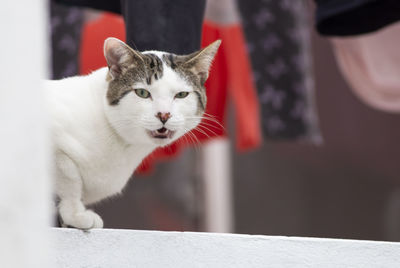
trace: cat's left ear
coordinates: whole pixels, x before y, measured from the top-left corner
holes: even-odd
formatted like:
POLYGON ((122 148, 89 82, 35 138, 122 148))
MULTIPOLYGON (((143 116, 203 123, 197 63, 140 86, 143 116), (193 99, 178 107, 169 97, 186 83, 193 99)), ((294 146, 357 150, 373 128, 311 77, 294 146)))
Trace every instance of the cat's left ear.
POLYGON ((134 50, 122 41, 116 38, 111 38, 106 39, 104 43, 104 55, 106 59, 109 68, 109 72, 112 78, 113 79, 123 74, 127 69, 138 65, 139 64, 144 62, 140 52, 134 50))
POLYGON ((211 64, 216 54, 221 43, 221 40, 217 40, 212 43, 206 47, 199 51, 192 54, 188 55, 189 59, 184 63, 193 73, 197 74, 200 78, 201 84, 204 84, 208 77, 211 64))

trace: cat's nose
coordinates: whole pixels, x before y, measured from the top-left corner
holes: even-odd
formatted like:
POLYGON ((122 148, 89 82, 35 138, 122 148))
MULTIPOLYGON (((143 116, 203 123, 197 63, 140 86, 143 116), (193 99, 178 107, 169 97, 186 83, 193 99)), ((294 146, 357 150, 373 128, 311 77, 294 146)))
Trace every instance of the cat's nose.
POLYGON ((169 112, 165 113, 158 112, 156 115, 156 118, 157 116, 164 125, 171 116, 171 114, 169 112))

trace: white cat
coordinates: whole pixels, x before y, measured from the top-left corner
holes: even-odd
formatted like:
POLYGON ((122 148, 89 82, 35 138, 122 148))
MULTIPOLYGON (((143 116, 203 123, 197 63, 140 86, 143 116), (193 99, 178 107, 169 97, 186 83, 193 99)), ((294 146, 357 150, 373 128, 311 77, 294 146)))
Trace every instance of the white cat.
POLYGON ((84 206, 91 204, 121 192, 133 172, 143 159, 157 147, 169 144, 197 126, 200 122, 206 105, 206 98, 204 84, 208 76, 209 68, 220 44, 219 40, 199 51, 189 55, 180 56, 168 53, 156 51, 137 52, 118 39, 108 38, 104 45, 104 53, 109 67, 101 68, 86 76, 78 76, 55 81, 45 81, 45 94, 50 113, 55 165, 55 191, 60 201, 58 207, 60 216, 64 225, 82 229, 99 228, 103 227, 103 221, 99 215, 84 206))

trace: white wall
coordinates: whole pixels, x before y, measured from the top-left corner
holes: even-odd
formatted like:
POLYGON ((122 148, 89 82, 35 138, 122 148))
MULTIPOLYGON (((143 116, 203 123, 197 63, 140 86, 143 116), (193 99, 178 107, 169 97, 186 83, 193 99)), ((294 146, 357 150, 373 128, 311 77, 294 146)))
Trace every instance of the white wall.
POLYGON ((47 14, 46 1, 40 0, 3 1, 0 10, 0 105, 0 267, 8 268, 17 267, 46 267, 48 229, 50 197, 48 179, 48 141, 40 88, 40 78, 45 77, 47 63, 46 38, 47 14))
POLYGON ((120 268, 137 267, 150 268, 154 267, 189 268, 193 267, 222 268, 227 267, 231 268, 240 267, 246 268, 259 267, 299 267, 303 268, 312 267, 320 268, 339 267, 365 268, 370 267, 400 267, 400 243, 347 240, 332 239, 258 236, 208 233, 171 232, 121 230, 104 229, 87 232, 71 229, 53 229, 57 241, 56 245, 55 267, 61 268, 66 267, 89 267, 103 268, 116 267, 120 268))

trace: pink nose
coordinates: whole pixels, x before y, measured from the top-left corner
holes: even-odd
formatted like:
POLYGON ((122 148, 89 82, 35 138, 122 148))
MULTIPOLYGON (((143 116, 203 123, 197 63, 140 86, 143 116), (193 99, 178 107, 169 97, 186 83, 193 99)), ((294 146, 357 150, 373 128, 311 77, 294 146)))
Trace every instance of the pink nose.
POLYGON ((165 113, 158 112, 156 115, 156 118, 157 116, 164 125, 171 116, 169 112, 165 113))

